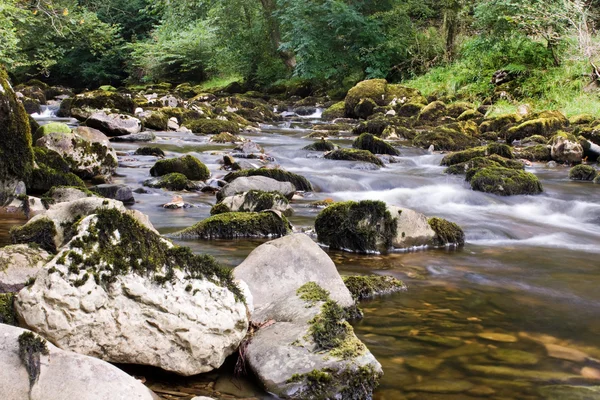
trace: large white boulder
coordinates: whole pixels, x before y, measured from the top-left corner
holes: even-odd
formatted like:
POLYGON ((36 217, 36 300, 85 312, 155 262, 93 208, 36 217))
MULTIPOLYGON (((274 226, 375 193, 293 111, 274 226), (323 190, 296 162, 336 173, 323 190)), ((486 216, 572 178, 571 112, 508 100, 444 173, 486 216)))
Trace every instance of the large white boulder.
POLYGON ((122 114, 107 114, 101 111, 93 113, 86 121, 85 124, 90 127, 100 130, 108 136, 112 137, 117 136, 121 136, 135 134, 141 132, 142 126, 141 121, 137 118, 122 114))
POLYGON ((393 218, 396 218, 397 232, 392 242, 392 247, 400 249, 406 249, 414 247, 425 246, 433 244, 436 233, 430 226, 428 222, 428 218, 423 214, 410 209, 388 205, 388 210, 391 214, 393 218))
POLYGON ((100 360, 60 349, 26 330, 8 325, 0 324, 0 383, 0 392, 3 400, 45 400, 50 399, 73 400, 158 400, 159 398, 140 382, 114 366, 100 360), (19 354, 24 354, 28 361, 28 368, 19 354))
POLYGON ((227 356, 236 351, 248 328, 248 313, 242 289, 234 283, 229 272, 222 269, 211 256, 194 256, 189 249, 176 247, 153 231, 145 227, 132 216, 117 209, 101 209, 79 222, 75 236, 37 276, 34 284, 21 290, 15 300, 15 308, 20 321, 61 348, 118 363, 150 365, 183 375, 193 375, 210 371, 221 366, 227 356))
POLYGON ((328 255, 309 237, 302 233, 297 233, 264 243, 252 251, 242 264, 235 268, 234 275, 237 279, 243 280, 249 287, 253 297, 253 303, 256 308, 269 304, 286 293, 293 293, 307 282, 314 282, 330 293, 330 297, 344 307, 351 307, 355 304, 352 296, 339 274, 335 265, 328 255))

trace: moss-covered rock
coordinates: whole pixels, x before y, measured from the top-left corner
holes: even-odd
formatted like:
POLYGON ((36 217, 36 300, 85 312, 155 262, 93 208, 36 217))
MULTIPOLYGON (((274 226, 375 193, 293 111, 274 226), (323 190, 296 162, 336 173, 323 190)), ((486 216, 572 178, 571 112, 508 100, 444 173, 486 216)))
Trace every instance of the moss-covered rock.
POLYGON ((377 103, 373 100, 369 98, 365 98, 360 100, 353 110, 353 115, 358 118, 365 119, 372 115, 377 107, 377 103))
POLYGON ((536 135, 541 135, 545 137, 549 137, 557 131, 568 125, 568 122, 564 116, 558 112, 549 113, 542 117, 526 121, 507 130, 507 143, 510 144, 516 140, 520 140, 529 136, 536 135))
POLYGON ((389 212, 385 203, 380 201, 363 201, 359 202, 350 201, 346 202, 335 203, 324 209, 316 218, 315 227, 319 241, 333 249, 337 249, 361 252, 386 251, 392 246, 392 242, 396 234, 397 228, 396 221, 389 212))
POLYGON ((488 119, 484 120, 480 125, 480 129, 482 133, 489 132, 502 132, 515 124, 519 123, 522 119, 521 115, 515 114, 504 114, 488 119))
POLYGON ((27 114, 23 106, 18 100, 8 80, 7 74, 4 68, 0 66, 0 205, 4 204, 17 194, 16 191, 19 181, 26 181, 30 178, 33 168, 33 161, 32 138, 27 114))
POLYGON ((311 144, 304 147, 303 150, 316 151, 324 152, 328 151, 332 151, 336 149, 338 147, 330 141, 323 139, 320 140, 315 142, 311 144))
POLYGON ((524 164, 520 161, 509 159, 496 155, 492 155, 487 157, 476 157, 464 162, 451 165, 445 171, 445 173, 457 175, 466 174, 466 180, 469 181, 474 174, 480 169, 490 167, 502 167, 519 170, 524 170, 524 164))
MULTIPOLYGON (((459 118, 463 114, 470 111, 473 112, 478 112, 472 104, 465 102, 455 102, 447 105, 446 111, 446 115, 447 115, 453 118, 459 118)), ((470 119, 472 118, 467 118, 470 119)))
POLYGON ((161 131, 168 131, 168 121, 169 117, 161 111, 148 111, 136 116, 142 121, 144 127, 150 129, 161 131))
POLYGON ((232 143, 241 142, 244 140, 240 137, 232 134, 228 132, 222 132, 220 133, 212 136, 209 140, 214 143, 232 143))
POLYGON ((133 114, 135 107, 134 100, 130 97, 120 93, 100 90, 95 91, 87 92, 78 95, 72 100, 71 108, 78 108, 83 109, 87 108, 92 109, 114 109, 133 114))
POLYGON ((206 166, 198 159, 190 155, 186 155, 179 158, 176 158, 157 161, 150 171, 151 176, 161 176, 176 172, 185 175, 188 179, 204 181, 210 177, 210 172, 206 166))
POLYGON ((598 172, 593 166, 581 164, 574 167, 569 171, 569 179, 573 180, 588 181, 593 181, 596 176, 598 172))
POLYGON ((159 147, 151 146, 147 146, 149 147, 141 147, 137 149, 134 153, 135 155, 154 156, 164 157, 165 155, 164 151, 159 147))
POLYGON ((66 124, 57 122, 51 122, 41 126, 36 130, 34 137, 34 141, 48 134, 53 133, 62 133, 67 134, 71 133, 71 129, 66 124))
POLYGON ((477 157, 485 157, 494 154, 498 155, 504 158, 513 159, 514 157, 511 148, 507 145, 494 143, 487 146, 483 146, 449 154, 444 157, 441 162, 441 165, 448 166, 465 162, 477 157))
POLYGON ((417 101, 411 101, 406 103, 402 104, 398 107, 396 107, 397 115, 403 117, 415 117, 419 115, 422 110, 426 107, 426 101, 424 103, 417 101))
POLYGON ((596 120, 594 116, 590 114, 579 114, 569 118, 569 123, 572 125, 584 125, 593 123, 596 120))
POLYGON ((383 162, 368 150, 362 150, 342 148, 343 149, 338 149, 326 154, 324 158, 332 160, 355 161, 370 163, 380 167, 384 166, 383 162))
POLYGON ((391 276, 376 276, 372 275, 368 276, 360 276, 343 276, 344 283, 351 293, 354 299, 358 301, 372 298, 383 295, 394 293, 400 291, 406 290, 406 285, 401 281, 391 276))
POLYGON ((471 186, 474 190, 505 196, 514 195, 533 195, 542 193, 543 189, 541 184, 537 177, 533 174, 523 171, 501 167, 487 167, 479 170, 470 180, 471 186))
POLYGON ((64 172, 38 163, 38 168, 34 169, 30 177, 27 182, 27 188, 29 193, 34 194, 42 194, 48 191, 55 186, 68 186, 85 188, 85 183, 78 176, 71 172, 64 172))
POLYGON ((421 110, 418 116, 418 120, 422 122, 432 122, 437 120, 447 115, 447 105, 440 101, 435 101, 430 103, 421 110))
POLYGON ((429 219, 428 222, 430 226, 436 234, 434 241, 434 246, 440 246, 455 245, 460 246, 464 245, 465 240, 465 236, 464 232, 460 226, 454 223, 441 218, 434 217, 429 219))
POLYGON ((313 191, 313 188, 310 182, 303 176, 289 172, 279 168, 258 168, 256 169, 250 169, 237 171, 229 173, 223 178, 226 182, 231 182, 239 177, 263 176, 282 182, 289 182, 293 184, 298 191, 313 191))
MULTIPOLYGON (((247 192, 224 198, 220 202, 220 204, 224 204, 229 211, 234 212, 259 212, 267 210, 275 210, 287 216, 291 215, 293 211, 289 204, 288 199, 284 196, 277 192, 267 192, 260 190, 251 190, 247 192)), ((212 210, 211 211, 211 215, 213 215, 212 210)))
POLYGON ((478 133, 477 125, 472 121, 465 121, 437 127, 431 130, 420 133, 413 139, 413 145, 424 148, 429 148, 432 144, 435 150, 440 151, 458 151, 463 150, 480 145, 480 141, 476 137, 478 133))
POLYGON ((232 211, 226 204, 222 203, 217 203, 211 208, 210 213, 211 216, 221 214, 228 213, 232 211))
POLYGON ((368 133, 380 137, 388 126, 389 126, 393 123, 390 119, 383 117, 375 117, 377 118, 370 119, 366 121, 362 121, 360 124, 353 128, 352 133, 355 135, 359 135, 363 133, 368 133))
POLYGON ((15 314, 14 305, 14 299, 15 295, 12 293, 0 293, 0 324, 5 324, 10 325, 17 326, 17 319, 15 314))
POLYGON ((189 228, 174 234, 174 236, 184 238, 221 239, 229 239, 249 237, 280 237, 286 235, 291 231, 289 223, 285 217, 272 211, 266 211, 264 212, 231 212, 214 215, 204 220, 189 228))
POLYGON ((144 186, 155 188, 162 188, 173 191, 194 190, 196 187, 186 176, 180 173, 171 173, 155 178, 149 179, 144 181, 144 186))
POLYGON ((363 150, 367 150, 375 154, 386 154, 395 156, 400 155, 400 152, 390 144, 380 139, 379 139, 368 133, 362 133, 353 143, 353 147, 357 149, 363 150))
POLYGON ((55 225, 53 221, 47 218, 41 218, 31 223, 17 227, 13 227, 10 232, 11 237, 13 244, 21 244, 36 243, 43 249, 54 254, 57 251, 56 244, 54 239, 57 233, 55 225))
POLYGON ((211 134, 216 135, 222 132, 226 132, 236 134, 239 132, 239 127, 237 123, 230 121, 225 121, 217 119, 198 119, 196 120, 192 120, 185 123, 186 127, 196 134, 211 134))
POLYGON ((345 100, 345 116, 354 118, 358 117, 355 112, 357 107, 362 100, 368 99, 378 106, 385 106, 391 103, 394 99, 399 100, 410 101, 412 98, 421 97, 418 90, 398 85, 389 84, 383 79, 373 79, 360 82, 348 91, 345 100))
POLYGON ((517 149, 515 149, 516 157, 536 162, 546 162, 552 160, 551 151, 551 146, 543 144, 536 145, 517 149))
POLYGON ((322 118, 326 120, 333 120, 339 118, 343 118, 345 115, 345 104, 344 100, 334 104, 325 110, 324 110, 322 114, 322 118))

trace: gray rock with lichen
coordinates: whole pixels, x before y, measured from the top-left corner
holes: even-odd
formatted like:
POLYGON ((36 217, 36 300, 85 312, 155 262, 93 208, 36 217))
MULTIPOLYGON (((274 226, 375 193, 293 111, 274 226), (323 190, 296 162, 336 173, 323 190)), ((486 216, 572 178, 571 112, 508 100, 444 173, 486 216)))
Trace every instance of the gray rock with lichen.
POLYGON ((5 292, 16 292, 23 288, 28 280, 34 277, 48 261, 50 254, 43 249, 21 244, 22 245, 13 245, 0 248, 0 293, 5 292))
POLYGON ((389 205, 387 207, 393 218, 396 218, 397 231, 392 243, 393 248, 404 249, 422 246, 432 245, 435 237, 435 233, 429 224, 426 216, 411 209, 397 207, 389 205))
POLYGON ((292 197, 296 190, 296 188, 291 182, 281 182, 274 179, 262 176, 251 176, 247 177, 240 177, 225 185, 217 195, 219 200, 252 190, 255 190, 267 192, 276 192, 282 195, 288 199, 292 197))
POLYGON ((28 370, 19 355, 23 350, 23 344, 19 344, 19 338, 28 331, 12 326, 0 324, 0 386, 3 400, 20 400, 27 399, 34 400, 53 399, 72 400, 76 399, 97 400, 155 400, 160 399, 140 382, 119 369, 103 361, 71 352, 62 350, 49 343, 39 339, 42 346, 42 350, 30 352, 30 356, 39 361, 39 368, 35 372, 34 379, 30 380, 32 371, 28 370))
POLYGON ((88 126, 99 130, 111 137, 137 134, 141 132, 142 126, 141 121, 137 118, 122 114, 107 114, 101 111, 100 112, 96 112, 89 116, 85 123, 88 126))
POLYGON ((194 256, 189 249, 177 247, 153 231, 145 227, 131 215, 119 209, 101 209, 77 223, 75 235, 39 273, 34 283, 20 291, 15 301, 15 311, 24 325, 41 334, 60 347, 115 363, 150 365, 183 375, 193 375, 219 368, 227 357, 235 351, 246 334, 248 326, 247 304, 252 296, 244 296, 244 288, 233 282, 229 272, 221 267, 210 256, 194 256))
POLYGON ((227 206, 230 211, 235 212, 257 212, 272 209, 280 212, 286 216, 289 216, 293 214, 293 210, 287 199, 278 193, 261 192, 261 191, 252 190, 252 191, 247 192, 224 198, 220 203, 227 206))

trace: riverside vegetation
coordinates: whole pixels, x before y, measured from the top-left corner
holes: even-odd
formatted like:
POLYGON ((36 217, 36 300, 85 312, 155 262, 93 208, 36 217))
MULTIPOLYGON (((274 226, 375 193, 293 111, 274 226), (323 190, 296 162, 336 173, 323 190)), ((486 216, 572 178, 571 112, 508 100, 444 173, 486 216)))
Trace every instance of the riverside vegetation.
POLYGON ((0 331, 3 342, 0 365, 8 373, 0 383, 16 400, 55 392, 48 377, 63 373, 78 398, 103 399, 107 392, 136 394, 137 398, 191 399, 200 394, 214 398, 371 399, 600 399, 600 353, 594 316, 600 309, 597 265, 600 174, 600 73, 593 1, 426 1, 422 2, 264 1, 255 4, 234 0, 176 4, 150 0, 93 2, 43 1, 26 7, 20 1, 0 0, 1 34, 7 41, 0 53, 0 205, 0 331), (70 376, 66 365, 84 365, 81 378, 70 376), (102 370, 102 376, 87 380, 86 368, 102 370), (109 363, 146 380, 147 388, 109 363))

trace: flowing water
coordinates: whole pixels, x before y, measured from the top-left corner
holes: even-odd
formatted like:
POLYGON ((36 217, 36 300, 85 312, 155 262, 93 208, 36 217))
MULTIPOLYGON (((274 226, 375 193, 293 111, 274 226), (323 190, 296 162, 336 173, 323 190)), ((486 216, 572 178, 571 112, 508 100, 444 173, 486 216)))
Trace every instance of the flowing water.
MULTIPOLYGON (((542 164, 527 168, 541 179, 545 190, 543 195, 502 197, 472 191, 461 176, 446 175, 439 165, 442 155, 403 146, 396 162, 378 170, 361 163, 326 160, 318 153, 300 150, 315 139, 303 139, 317 114, 296 122, 275 126, 262 126, 260 130, 242 135, 260 144, 285 169, 303 175, 312 182, 317 191, 292 202, 296 214, 290 219, 296 228, 311 227, 319 210, 309 206, 309 202, 329 198, 336 200, 380 200, 457 222, 466 232, 466 245, 460 250, 432 250, 382 255, 363 255, 329 251, 341 274, 390 274, 402 280, 409 286, 407 291, 363 303, 364 319, 354 323, 355 331, 382 364, 385 373, 375 399, 572 399, 563 385, 591 386, 600 384, 600 185, 569 181, 567 167, 549 168, 542 164)), ((169 210, 160 207, 171 200, 173 193, 148 188, 147 193, 137 193, 134 208, 147 214, 156 228, 165 234, 190 226, 208 216, 215 199, 213 194, 178 192, 193 208, 169 210)), ((161 147, 169 157, 185 153, 194 155, 207 164, 215 178, 226 174, 219 170, 222 153, 234 146, 209 143, 207 138, 181 133, 157 133, 157 140, 152 145, 161 147)), ((133 150, 145 144, 113 143, 120 155, 117 183, 124 183, 139 189, 157 158, 149 156, 132 156, 133 150)), ((214 241, 180 241, 196 251, 213 254, 224 264, 235 268, 262 240, 214 241)), ((246 396, 269 397, 254 387, 246 396)), ((340 145, 349 146, 351 139, 333 140, 340 145)))

